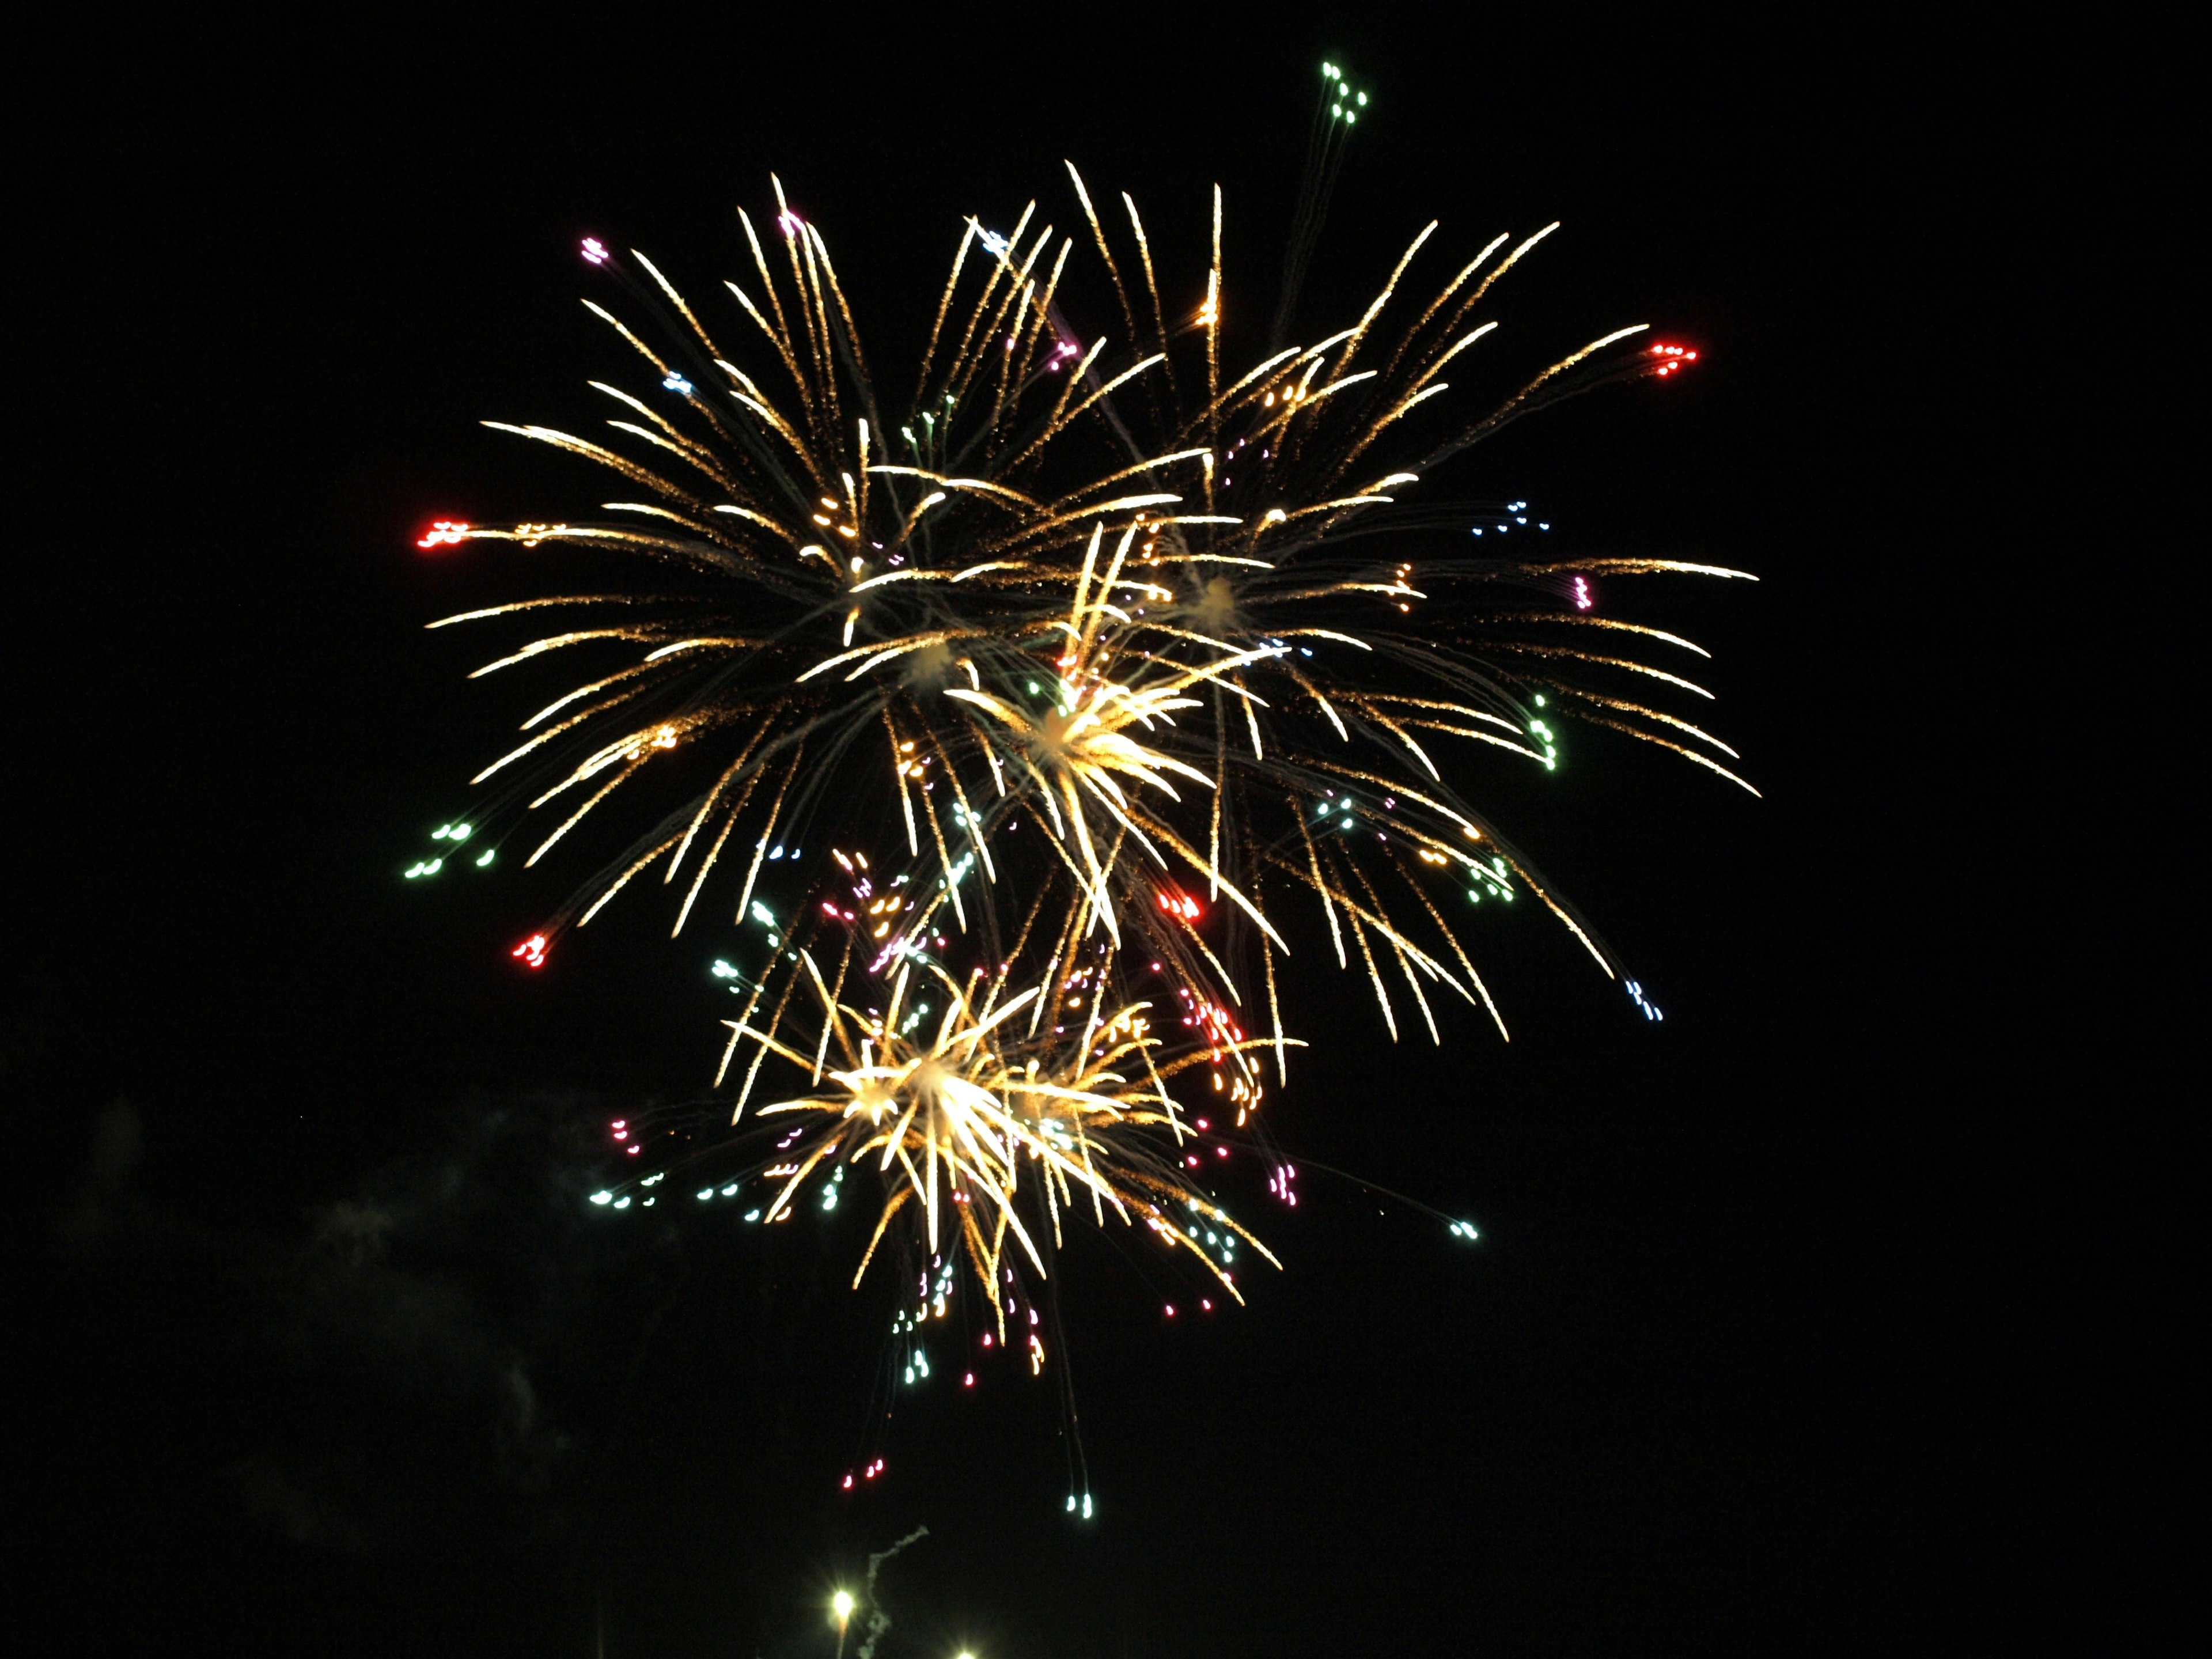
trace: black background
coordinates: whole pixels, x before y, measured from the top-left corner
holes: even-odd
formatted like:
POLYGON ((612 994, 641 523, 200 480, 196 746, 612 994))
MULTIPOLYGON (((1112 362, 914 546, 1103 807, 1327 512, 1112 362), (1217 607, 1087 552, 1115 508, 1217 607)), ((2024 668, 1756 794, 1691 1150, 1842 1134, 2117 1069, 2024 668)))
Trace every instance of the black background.
POLYGON ((1783 33, 1547 12, 1542 23, 1262 11, 809 15, 408 21, 94 27, 56 55, 19 254, 18 340, 46 369, 11 584, 19 775, 6 1055, 28 1298, 16 1352, 43 1383, 18 1423, 34 1623, 46 1651, 826 1653, 822 1598, 916 1523, 933 1534, 884 1570, 885 1656, 1822 1649, 2158 1644, 2182 1553, 2171 1390, 2187 1348, 2178 1103, 2073 1055, 2097 1018, 2100 951, 2059 942, 2087 851, 2045 840, 2061 787, 2019 781, 2017 626, 1988 590, 2036 591, 2045 574, 1978 511, 1999 335, 2026 305, 1961 269, 1961 246, 2004 234, 2006 57, 1800 16, 1783 33), (880 365, 909 362, 962 216, 1073 215, 1060 158, 1144 204, 1170 288, 1197 283, 1208 185, 1228 191, 1231 304, 1268 307, 1322 56, 1377 88, 1318 256, 1309 317, 1355 306, 1431 215, 1447 258, 1559 216, 1566 226, 1496 309, 1530 353, 1643 319, 1703 349, 1698 372, 1571 404, 1466 457, 1454 493, 1537 501, 1567 546, 1747 566, 1761 584, 1643 592, 1629 603, 1714 648, 1715 716, 1765 798, 1587 732, 1545 787, 1497 780, 1497 814, 1606 931, 1669 1016, 1651 1026, 1549 928, 1506 927, 1494 949, 1514 1043, 1460 1018, 1443 1051, 1385 1040, 1356 981, 1310 970, 1291 995, 1317 1047, 1274 1109, 1287 1146, 1479 1221, 1480 1247, 1319 1173, 1266 1231, 1289 1266, 1240 1312, 1170 1326, 1144 1273, 1105 1249, 1074 1267, 1070 1350, 1099 1518, 1072 1523, 1049 1391, 1009 1376, 902 1414, 880 1491, 842 1496, 880 1310, 841 1288, 850 1238, 758 1240, 678 1215, 619 1227, 581 1207, 605 1114, 697 1090, 717 1048, 711 934, 669 948, 650 902, 617 911, 534 977, 505 955, 576 876, 400 883, 518 714, 520 693, 461 680, 484 653, 421 623, 530 583, 492 552, 431 560, 409 545, 427 521, 586 512, 600 485, 475 423, 587 419, 583 380, 626 368, 579 307, 580 234, 646 250, 698 298, 737 268, 734 202, 762 213, 771 167, 831 241, 880 365))

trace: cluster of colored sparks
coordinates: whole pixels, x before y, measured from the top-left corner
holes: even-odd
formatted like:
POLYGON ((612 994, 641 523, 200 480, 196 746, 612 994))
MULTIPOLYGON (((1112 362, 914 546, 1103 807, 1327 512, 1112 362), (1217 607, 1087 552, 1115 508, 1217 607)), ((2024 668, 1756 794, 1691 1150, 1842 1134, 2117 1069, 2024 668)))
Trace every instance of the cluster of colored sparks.
POLYGON ((1369 100, 1366 91, 1355 89, 1346 79, 1341 68, 1331 63, 1323 63, 1322 73, 1328 83, 1330 119, 1344 121, 1347 125, 1356 124, 1358 112, 1365 107, 1369 100))
MULTIPOLYGON (((454 846, 466 840, 472 832, 471 826, 465 823, 442 824, 431 832, 431 839, 447 841, 454 846)), ((444 856, 436 855, 410 866, 404 873, 404 878, 412 879, 437 875, 444 867, 444 856)), ((495 849, 488 848, 472 860, 477 868, 489 867, 495 860, 495 849)))
MULTIPOLYGON (((1522 501, 1506 503, 1503 512, 1470 527, 1472 535, 1481 537, 1487 528, 1500 535, 1509 534, 1514 527, 1529 527, 1528 502, 1522 501)), ((1547 521, 1539 521, 1533 526, 1540 532, 1548 532, 1553 526, 1547 521)))
MULTIPOLYGON (((1235 370, 1223 362, 1219 191, 1203 306, 1180 317, 1163 307, 1139 210, 1109 223, 1070 165, 1081 226, 1061 236, 1030 206, 1005 234, 969 221, 940 296, 912 407, 887 431, 825 240, 777 191, 771 239, 739 212, 752 270, 729 287, 760 358, 756 379, 650 261, 586 238, 580 251, 649 320, 637 328, 591 301, 673 397, 648 401, 604 385, 627 449, 544 427, 499 427, 611 470, 643 499, 608 504, 606 521, 482 528, 441 519, 417 545, 548 542, 645 561, 656 579, 624 594, 529 598, 432 625, 575 608, 589 619, 520 643, 480 675, 573 651, 593 664, 524 724, 525 741, 480 773, 484 809, 433 834, 450 847, 553 807, 532 866, 634 780, 669 778, 677 755, 707 781, 511 954, 530 968, 648 870, 672 890, 680 933, 720 869, 744 942, 710 971, 740 998, 719 1071, 727 1133, 653 1136, 655 1172, 592 1196, 621 1210, 681 1164, 703 1205, 741 1197, 757 1225, 836 1209, 852 1176, 875 1205, 854 1284, 887 1247, 920 1297, 894 1321, 898 1387, 932 1376, 921 1334, 965 1285, 983 1320, 975 1346, 1046 1366, 1041 1309, 1072 1221, 1141 1229, 1196 1273, 1208 1312, 1252 1237, 1212 1194, 1231 1145, 1177 1097, 1187 1072, 1243 1133, 1288 1072, 1277 968, 1300 930, 1364 977, 1393 1039, 1408 1007, 1442 1042, 1434 999, 1459 999, 1505 1026, 1474 958, 1467 912, 1437 900, 1534 894, 1608 975, 1626 980, 1609 950, 1446 775, 1479 755, 1558 766, 1554 718, 1572 717, 1662 745, 1741 783, 1708 752, 1735 753, 1637 688, 1701 688, 1621 648, 1698 648, 1662 630, 1594 614, 1591 576, 1738 573, 1658 560, 1476 561, 1419 554, 1439 516, 1410 498, 1425 474, 1513 418, 1606 381, 1672 374, 1697 355, 1676 345, 1614 354, 1621 329, 1564 356, 1483 413, 1443 414, 1443 371, 1489 335, 1480 303, 1549 233, 1491 241, 1388 340, 1376 327, 1436 225, 1423 229, 1356 324, 1235 370), (1070 325, 1061 282, 1086 232, 1115 307, 1097 331, 1070 325), (1408 551, 1384 562, 1360 550, 1397 526, 1408 551)), ((1351 125, 1369 98, 1326 65, 1328 119, 1351 125)), ((1526 501, 1457 517, 1475 535, 1528 526, 1526 501)), ((1267 1158, 1269 1192, 1295 1206, 1294 1166, 1267 1158)), ((637 1158, 647 1132, 618 1119, 611 1141, 637 1158)))

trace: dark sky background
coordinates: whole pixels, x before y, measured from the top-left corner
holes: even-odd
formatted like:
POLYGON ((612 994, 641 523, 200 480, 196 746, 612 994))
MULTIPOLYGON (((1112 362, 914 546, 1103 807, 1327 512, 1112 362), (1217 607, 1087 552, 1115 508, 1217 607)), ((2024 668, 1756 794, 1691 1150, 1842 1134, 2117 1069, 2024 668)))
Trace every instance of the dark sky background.
POLYGON ((2076 1084, 2056 981, 2097 977, 2082 951, 2011 931, 2080 873, 2023 845, 2002 611, 1976 597, 1999 553, 1951 489, 1973 444, 1930 355, 1987 353, 2009 301, 1972 320, 1949 262, 1995 218, 2006 142, 1944 42, 1878 40, 1799 16, 1785 35, 1616 25, 1581 12, 1437 32, 1378 12, 1273 7, 1150 18, 1106 9, 876 27, 864 10, 477 27, 323 21, 291 36, 226 21, 83 41, 55 76, 75 110, 38 138, 22 337, 53 372, 16 559, 12 753, 52 781, 18 799, 4 1041, 33 1404, 16 1425, 30 1620, 51 1652, 826 1654, 823 1598, 916 1524, 932 1534, 883 1571, 891 1655, 1084 1656, 1838 1650, 2023 1641, 2148 1651, 2183 1560, 2170 1407, 2187 1331, 2178 1113, 2113 1065, 2076 1084), (1448 252, 1566 221, 1494 310, 1530 353, 1644 319, 1704 350, 1698 373, 1570 404, 1462 459, 1454 494, 1538 501, 1565 547, 1749 567, 1761 584, 1645 590, 1632 605, 1714 649, 1715 716, 1765 797, 1584 732, 1555 780, 1498 784, 1496 814, 1596 921, 1669 1015, 1650 1025, 1553 928, 1504 927, 1492 953, 1515 1042, 1459 1017, 1447 1051, 1386 1041, 1356 981, 1309 970, 1290 993, 1318 1048, 1275 1108, 1286 1146, 1477 1221, 1480 1247, 1322 1175, 1265 1231, 1289 1267, 1237 1314, 1169 1326, 1146 1279, 1106 1249, 1072 1267, 1070 1352, 1099 1517, 1072 1524, 1051 1390, 1007 1376, 902 1413, 879 1491, 842 1495, 883 1310, 842 1289, 852 1239, 589 1212, 605 1115, 699 1090, 718 1048, 711 932, 669 948, 650 903, 611 915, 535 976, 505 954, 582 872, 428 884, 398 879, 521 711, 517 692, 462 680, 484 653, 422 623, 533 581, 488 551, 434 562, 409 545, 426 521, 586 512, 602 486, 475 423, 587 419, 586 377, 623 367, 580 307, 580 235, 647 250, 697 297, 737 268, 733 203, 761 210, 772 167, 831 240, 879 363, 909 362, 963 213, 1004 222, 1032 195, 1070 223, 1061 157, 1142 203, 1171 282, 1197 283, 1207 185, 1227 189, 1231 304, 1270 307, 1321 58, 1377 88, 1317 257, 1309 317, 1355 306, 1430 216, 1448 252))

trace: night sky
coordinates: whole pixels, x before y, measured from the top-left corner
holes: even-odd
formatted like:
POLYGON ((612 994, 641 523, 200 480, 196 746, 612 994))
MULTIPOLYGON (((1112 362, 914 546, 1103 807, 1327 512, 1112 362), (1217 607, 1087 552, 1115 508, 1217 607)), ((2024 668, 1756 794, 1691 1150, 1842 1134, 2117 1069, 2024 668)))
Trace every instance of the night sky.
POLYGON ((931 1534, 883 1570, 884 1659, 1455 1652, 2154 1650, 2182 1559, 2168 1407, 2189 1338, 2176 1128, 2116 1064, 2074 1085, 2059 1005, 2021 983, 2091 974, 2078 948, 2008 931, 2036 876, 2016 846, 2001 611, 1972 598, 1995 565, 1936 480, 1962 443, 1954 397, 1914 390, 1961 313, 1942 253, 1998 161, 1956 87, 1869 38, 1630 29, 1572 16, 1438 34, 1370 15, 1276 7, 1153 18, 1106 9, 876 31, 859 9, 695 22, 324 23, 294 35, 183 22, 82 47, 60 76, 84 95, 36 138, 35 261, 18 257, 17 327, 52 374, 20 494, 9 702, 19 771, 3 1048, 23 1245, 17 1549, 45 1652, 826 1656, 825 1596, 917 1524, 931 1534), (1062 156, 1143 204, 1169 287, 1200 284, 1208 186, 1225 188, 1231 305, 1270 307, 1322 58, 1376 87, 1316 258, 1306 316, 1354 307, 1431 216, 1455 264, 1498 232, 1566 223, 1489 310, 1532 355, 1638 319, 1702 349, 1698 372, 1570 403, 1461 458, 1453 495, 1537 502, 1562 548, 1747 567, 1761 583, 1649 586, 1629 608, 1714 650, 1712 717, 1765 799, 1605 732, 1571 729, 1555 777, 1497 776, 1477 797, 1598 923, 1668 1017, 1650 1024, 1558 929, 1518 916, 1489 949, 1514 1042, 1459 1009, 1447 1051, 1386 1039, 1359 981, 1306 961, 1288 996, 1316 1048, 1270 1110, 1287 1148, 1476 1221, 1481 1243, 1316 1170, 1295 1214, 1244 1202, 1287 1266, 1237 1311, 1169 1322, 1143 1252, 1079 1249, 1069 1267, 1070 1356, 1098 1518, 1074 1523, 1053 1390, 1006 1374, 903 1407, 878 1491, 843 1495, 884 1309, 845 1290, 848 1234, 592 1212, 609 1115, 702 1089, 720 1048, 712 928, 670 945, 654 901, 616 908, 532 975, 506 955, 586 867, 402 882, 524 710, 521 690, 463 679, 486 651, 423 622, 538 587, 495 547, 432 559, 410 544, 430 519, 587 516, 601 480, 476 423, 596 419, 584 380, 632 373, 577 301, 580 235, 645 250, 696 297, 738 268, 733 204, 761 213, 772 167, 832 245, 878 364, 910 364, 963 214, 1009 222, 1031 196, 1070 225, 1062 156))

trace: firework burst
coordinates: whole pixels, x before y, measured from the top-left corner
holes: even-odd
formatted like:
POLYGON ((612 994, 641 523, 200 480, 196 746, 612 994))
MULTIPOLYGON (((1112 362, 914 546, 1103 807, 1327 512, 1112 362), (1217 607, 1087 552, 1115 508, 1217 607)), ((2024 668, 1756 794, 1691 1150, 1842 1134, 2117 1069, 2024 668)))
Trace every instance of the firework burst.
MULTIPOLYGON (((1484 395, 1445 396, 1482 365, 1493 294, 1558 228, 1493 240, 1423 286, 1416 272, 1439 227, 1423 227, 1358 314, 1306 345, 1286 343, 1329 190, 1366 96, 1331 65, 1267 350, 1232 367, 1219 189, 1199 304, 1170 307, 1136 203, 1104 213, 1073 164, 1073 231, 1042 222, 1034 202, 1004 235, 967 220, 933 310, 910 398, 883 398, 825 238, 784 196, 765 229, 740 210, 747 265, 717 334, 648 258, 582 245, 624 313, 586 301, 648 368, 641 391, 599 382, 615 439, 494 422, 620 477, 627 492, 590 520, 432 527, 426 550, 488 541, 597 550, 645 574, 615 592, 532 597, 434 623, 562 620, 477 671, 488 675, 557 654, 593 665, 523 723, 523 741, 479 774, 485 806, 440 836, 485 836, 480 865, 522 829, 534 865, 619 796, 635 837, 514 953, 532 967, 644 873, 658 870, 680 933, 720 872, 739 927, 765 930, 755 967, 716 966, 745 999, 723 1060, 727 1134, 655 1149, 659 1169, 735 1159, 699 1196, 759 1195, 752 1218, 774 1225, 809 1198, 831 1209, 850 1172, 881 1193, 856 1285, 888 1242, 921 1297, 902 1328, 942 1312, 962 1260, 1003 1346, 1073 1216, 1149 1231, 1235 1295, 1230 1258, 1251 1238, 1212 1196, 1205 1151, 1227 1152, 1170 1085, 1205 1075, 1214 1110, 1243 1130, 1288 1066, 1277 964, 1316 910, 1334 960, 1363 971, 1394 1038, 1407 1000, 1438 1042, 1437 995, 1499 1013, 1470 936, 1480 907, 1533 895, 1616 977, 1626 978, 1600 937, 1463 792, 1477 757, 1553 770, 1571 720, 1656 743, 1738 784, 1734 750, 1663 702, 1711 694, 1678 670, 1691 641, 1605 611, 1597 586, 1644 576, 1743 573, 1662 560, 1550 557, 1528 503, 1429 500, 1427 477, 1510 422, 1601 384, 1678 375, 1698 353, 1620 328, 1484 395), (1076 327, 1079 289, 1120 326, 1076 327)), ((1277 1158, 1269 1187, 1289 1202, 1291 1171, 1277 1158)))
MULTIPOLYGON (((1017 1254, 1041 1279, 1048 1273, 1047 1252, 1063 1246, 1062 1217, 1086 1210, 1096 1224, 1145 1225, 1173 1247, 1192 1249, 1233 1297, 1234 1280, 1176 1219, 1182 1212, 1203 1216, 1250 1243, 1250 1236, 1177 1172, 1196 1133, 1167 1086, 1177 1073, 1223 1058, 1223 1045, 1170 1044, 1157 1030, 1153 1002, 1120 993, 1109 966, 1083 969, 1008 995, 1005 975, 962 981, 939 966, 900 971, 881 1010, 839 1001, 810 954, 800 959, 817 1006, 791 1023, 819 1032, 812 1054, 744 1020, 732 1023, 732 1054, 744 1047, 808 1073, 809 1092, 759 1106, 763 1122, 797 1114, 801 1126, 774 1173, 781 1182, 763 1218, 775 1223, 821 1168, 868 1167, 887 1187, 873 1234, 854 1278, 856 1287, 902 1211, 914 1221, 912 1245, 935 1267, 957 1249, 964 1252, 978 1288, 996 1307, 1002 1342, 1007 1302, 994 1293, 1017 1254)), ((1231 1039, 1226 1047, 1241 1055, 1261 1045, 1231 1039)))

